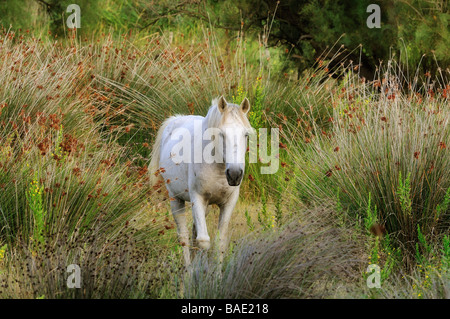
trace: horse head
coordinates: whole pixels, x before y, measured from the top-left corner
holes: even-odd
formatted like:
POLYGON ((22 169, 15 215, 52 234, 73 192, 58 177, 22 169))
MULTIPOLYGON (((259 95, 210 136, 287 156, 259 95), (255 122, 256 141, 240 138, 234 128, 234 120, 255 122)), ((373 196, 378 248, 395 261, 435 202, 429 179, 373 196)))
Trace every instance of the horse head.
POLYGON ((245 155, 247 148, 247 138, 253 130, 247 117, 251 105, 246 97, 240 105, 228 103, 222 95, 217 102, 217 108, 215 114, 216 120, 213 124, 218 130, 218 142, 221 147, 223 163, 225 163, 225 173, 229 186, 239 186, 242 180, 245 168, 245 155))

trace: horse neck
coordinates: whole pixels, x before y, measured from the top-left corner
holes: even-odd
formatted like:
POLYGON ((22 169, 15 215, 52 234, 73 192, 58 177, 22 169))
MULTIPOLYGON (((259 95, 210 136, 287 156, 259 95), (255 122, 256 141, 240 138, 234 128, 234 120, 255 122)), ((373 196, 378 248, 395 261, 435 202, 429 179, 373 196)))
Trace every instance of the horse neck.
MULTIPOLYGON (((203 135, 207 129, 212 128, 216 128, 218 127, 214 125, 217 125, 220 120, 216 119, 214 120, 216 121, 210 121, 212 120, 208 117, 212 114, 208 114, 203 120, 202 127, 202 137, 203 135), (212 124, 213 126, 210 126, 212 124)), ((214 142, 211 140, 207 140, 203 142, 203 152, 204 148, 207 144, 214 143, 215 149, 216 151, 220 149, 217 144, 219 142, 219 138, 215 138, 214 142)), ((220 163, 214 162, 210 164, 207 165, 212 165, 218 168, 222 169, 225 164, 226 163, 220 163)), ((219 154, 220 157, 223 158, 223 154, 219 154)))

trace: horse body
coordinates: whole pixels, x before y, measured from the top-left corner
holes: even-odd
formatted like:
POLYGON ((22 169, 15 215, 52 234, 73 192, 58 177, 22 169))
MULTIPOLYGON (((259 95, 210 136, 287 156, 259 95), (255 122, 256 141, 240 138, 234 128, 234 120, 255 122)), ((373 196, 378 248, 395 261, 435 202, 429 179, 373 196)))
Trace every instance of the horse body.
POLYGON ((222 96, 219 100, 214 100, 206 117, 196 116, 173 116, 164 122, 158 133, 152 153, 152 161, 149 169, 151 173, 158 171, 164 180, 169 194, 172 213, 176 222, 179 239, 183 246, 183 252, 186 263, 190 264, 189 241, 189 233, 187 226, 185 208, 185 202, 191 202, 194 223, 193 228, 193 235, 196 239, 196 244, 203 249, 208 249, 210 245, 210 239, 206 225, 207 205, 216 204, 220 207, 219 226, 219 247, 221 254, 225 251, 227 244, 228 225, 235 205, 238 199, 240 185, 245 167, 246 136, 252 129, 246 117, 250 104, 246 98, 241 105, 228 104, 222 96), (174 150, 180 142, 179 129, 184 132, 191 150, 183 149, 184 161, 174 161, 174 150), (215 148, 215 162, 204 158, 203 153, 212 143, 215 148), (205 131, 212 128, 217 129, 215 138, 203 139, 205 131), (198 151, 203 157, 199 158, 198 151))
MULTIPOLYGON (((206 126, 204 117, 196 116, 177 116, 169 119, 169 123, 163 134, 162 139, 161 154, 163 154, 160 158, 161 175, 166 182, 166 186, 171 197, 186 201, 190 201, 192 191, 194 191, 208 200, 209 204, 214 204, 221 205, 226 199, 224 195, 229 195, 230 191, 235 191, 236 189, 229 186, 227 182, 226 177, 223 173, 225 170, 225 163, 219 163, 212 164, 202 163, 194 163, 194 154, 192 153, 190 163, 174 163, 170 154, 178 140, 171 139, 172 132, 176 129, 181 127, 190 130, 192 139, 191 144, 194 144, 193 125, 194 121, 202 121, 202 131, 206 126)), ((203 150, 208 141, 202 141, 202 148, 203 150)))

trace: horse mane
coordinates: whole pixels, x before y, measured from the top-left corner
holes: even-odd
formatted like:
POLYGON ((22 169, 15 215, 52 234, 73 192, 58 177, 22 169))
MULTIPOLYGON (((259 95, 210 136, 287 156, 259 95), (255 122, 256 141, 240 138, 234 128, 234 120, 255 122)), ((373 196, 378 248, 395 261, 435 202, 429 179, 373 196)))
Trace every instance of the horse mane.
POLYGON ((240 106, 232 103, 228 103, 228 107, 224 113, 220 112, 217 106, 219 98, 212 99, 212 104, 208 111, 206 116, 207 122, 209 128, 215 127, 219 127, 223 120, 225 116, 231 116, 235 118, 235 120, 239 121, 245 128, 252 129, 251 125, 246 115, 240 112, 240 106))

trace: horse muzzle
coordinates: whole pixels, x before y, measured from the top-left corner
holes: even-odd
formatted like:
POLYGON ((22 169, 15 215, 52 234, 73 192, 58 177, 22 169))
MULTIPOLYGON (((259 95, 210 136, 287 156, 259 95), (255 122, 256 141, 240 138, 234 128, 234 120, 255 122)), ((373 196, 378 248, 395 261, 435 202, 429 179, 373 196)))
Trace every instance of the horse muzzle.
POLYGON ((243 174, 243 170, 240 168, 229 168, 227 169, 226 170, 226 176, 229 186, 239 186, 242 180, 243 174))

